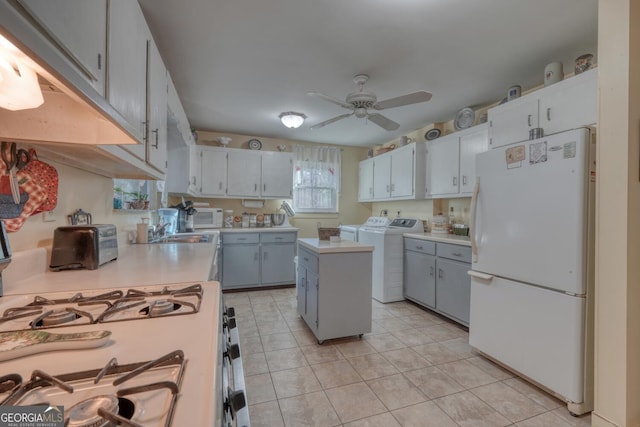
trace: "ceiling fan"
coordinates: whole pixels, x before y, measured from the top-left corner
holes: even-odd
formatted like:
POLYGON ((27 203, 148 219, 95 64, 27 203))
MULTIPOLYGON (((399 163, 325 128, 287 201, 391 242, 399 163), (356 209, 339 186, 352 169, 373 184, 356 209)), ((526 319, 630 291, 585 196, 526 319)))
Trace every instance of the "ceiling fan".
POLYGON ((311 126, 310 129, 317 129, 351 116, 354 115, 359 118, 366 118, 386 130, 390 131, 398 129, 400 125, 394 121, 376 112, 370 114, 369 110, 372 109, 377 111, 397 107, 428 101, 432 98, 432 94, 425 91, 419 91, 381 101, 377 101, 376 95, 372 92, 363 89, 364 85, 370 76, 363 74, 354 76, 353 81, 359 86, 358 90, 347 95, 345 101, 317 92, 309 92, 306 94, 331 102, 351 111, 350 113, 341 115, 311 126))

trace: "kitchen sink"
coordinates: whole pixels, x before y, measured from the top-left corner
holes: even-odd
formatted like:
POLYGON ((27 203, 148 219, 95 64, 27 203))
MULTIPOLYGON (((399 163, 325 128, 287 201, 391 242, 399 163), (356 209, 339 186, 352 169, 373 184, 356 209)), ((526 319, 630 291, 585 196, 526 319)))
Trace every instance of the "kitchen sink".
POLYGON ((151 243, 212 243, 215 233, 199 233, 177 233, 175 234, 162 236, 152 240, 148 242, 151 243))

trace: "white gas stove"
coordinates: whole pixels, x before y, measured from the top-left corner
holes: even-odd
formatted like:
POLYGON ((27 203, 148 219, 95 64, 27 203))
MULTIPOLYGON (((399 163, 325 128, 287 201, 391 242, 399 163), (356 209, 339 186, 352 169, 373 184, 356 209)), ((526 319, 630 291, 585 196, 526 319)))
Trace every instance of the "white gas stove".
POLYGON ((9 375, 2 386, 11 385, 18 374, 24 383, 10 390, 0 387, 0 399, 4 404, 27 405, 40 403, 65 406, 65 425, 97 425, 94 419, 111 421, 114 425, 149 426, 228 426, 238 419, 238 425, 248 425, 248 413, 243 392, 230 392, 245 387, 240 366, 237 370, 235 384, 228 385, 234 379, 229 367, 239 364, 239 348, 232 345, 237 343, 237 328, 223 330, 223 325, 230 323, 235 327, 235 319, 223 318, 220 288, 217 282, 190 283, 77 292, 46 293, 39 295, 11 295, 0 298, 0 331, 41 330, 63 334, 94 331, 111 331, 106 345, 91 349, 54 351, 25 356, 0 363, 3 375, 9 375), (78 414, 88 418, 83 424, 76 421, 78 414), (225 398, 230 399, 227 405, 222 403, 225 398), (246 423, 239 420, 246 415, 246 423), (231 419, 231 408, 235 416, 231 419))

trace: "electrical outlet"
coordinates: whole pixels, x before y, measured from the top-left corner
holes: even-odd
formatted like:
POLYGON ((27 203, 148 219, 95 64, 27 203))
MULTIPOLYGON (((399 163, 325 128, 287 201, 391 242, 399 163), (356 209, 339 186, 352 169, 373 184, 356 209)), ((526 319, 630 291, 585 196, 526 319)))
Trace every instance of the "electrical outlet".
POLYGON ((387 209, 383 209, 381 212, 382 216, 386 217, 388 215, 388 211, 387 209))
POLYGON ((54 216, 54 211, 43 211, 42 214, 43 222, 55 222, 56 220, 54 216))

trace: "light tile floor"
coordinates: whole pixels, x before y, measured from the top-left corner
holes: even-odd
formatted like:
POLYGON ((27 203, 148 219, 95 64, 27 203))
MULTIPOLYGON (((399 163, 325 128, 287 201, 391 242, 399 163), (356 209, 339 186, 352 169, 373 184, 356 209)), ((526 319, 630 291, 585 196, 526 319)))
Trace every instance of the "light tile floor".
POLYGON ((506 426, 529 427, 582 427, 591 425, 590 416, 572 417, 562 402, 508 372, 479 355, 468 344, 468 333, 454 323, 408 302, 382 304, 372 299, 373 332, 361 338, 330 340, 320 346, 296 311, 295 288, 224 294, 225 304, 235 307, 239 327, 252 427, 307 426, 383 427, 403 426, 422 427, 481 427, 506 426))

